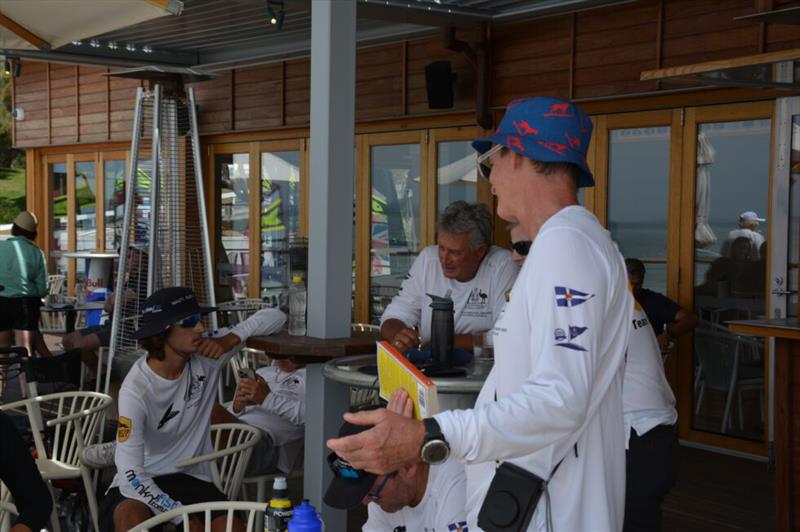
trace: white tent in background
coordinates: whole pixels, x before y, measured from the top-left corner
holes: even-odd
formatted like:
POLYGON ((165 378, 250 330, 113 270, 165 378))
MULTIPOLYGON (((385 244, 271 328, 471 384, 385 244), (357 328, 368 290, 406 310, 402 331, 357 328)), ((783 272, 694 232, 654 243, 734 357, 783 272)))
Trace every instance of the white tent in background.
POLYGON ((697 247, 706 247, 715 243, 717 238, 708 223, 711 204, 710 191, 711 193, 710 166, 715 162, 715 150, 708 139, 704 132, 699 132, 697 142, 697 167, 696 190, 696 214, 695 243, 697 247))
MULTIPOLYGON (((438 185, 446 185, 456 183, 460 181, 469 182, 477 182, 477 154, 473 152, 464 157, 446 165, 438 167, 438 172, 437 181, 438 185)), ((412 179, 416 182, 420 182, 420 177, 417 176, 412 179)))

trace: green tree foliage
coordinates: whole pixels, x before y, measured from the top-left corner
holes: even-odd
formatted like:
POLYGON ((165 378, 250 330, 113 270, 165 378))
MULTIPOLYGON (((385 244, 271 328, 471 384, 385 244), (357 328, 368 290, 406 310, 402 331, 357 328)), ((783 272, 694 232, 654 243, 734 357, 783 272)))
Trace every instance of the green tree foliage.
POLYGON ((0 98, 2 98, 2 106, 0 106, 0 168, 25 168, 25 163, 24 152, 12 148, 12 123, 13 119, 11 115, 12 97, 12 79, 0 73, 0 98))

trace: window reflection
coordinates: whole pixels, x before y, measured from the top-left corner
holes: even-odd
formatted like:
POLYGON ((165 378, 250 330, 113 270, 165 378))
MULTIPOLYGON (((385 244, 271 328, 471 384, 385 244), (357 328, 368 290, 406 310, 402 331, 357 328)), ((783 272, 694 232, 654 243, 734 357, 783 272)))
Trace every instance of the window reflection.
POLYGON ((792 116, 791 163, 789 197, 789 216, 787 257, 788 255, 787 275, 788 279, 786 288, 794 293, 789 296, 787 303, 787 317, 797 317, 798 303, 798 269, 800 265, 800 187, 797 182, 800 178, 800 116, 792 116))
POLYGON ((62 257, 62 252, 68 251, 68 237, 67 228, 68 224, 67 203, 67 163, 50 163, 48 167, 48 178, 51 184, 51 210, 51 225, 52 231, 51 235, 50 258, 52 263, 51 272, 67 276, 68 263, 66 258, 62 257))
POLYGON ((728 320, 764 317, 768 224, 767 220, 770 162, 770 120, 751 120, 733 122, 701 124, 698 129, 695 204, 695 311, 701 321, 694 335, 695 348, 694 411, 693 425, 695 429, 727 434, 759 441, 763 438, 764 410, 764 339, 731 334, 727 327, 728 320))
POLYGON ((477 178, 476 153, 469 141, 455 141, 453 142, 440 142, 437 146, 437 181, 438 185, 437 196, 437 213, 442 213, 447 206, 455 201, 462 200, 472 204, 476 201, 477 193, 477 178))
POLYGON ((218 260, 217 267, 218 281, 221 291, 220 300, 247 297, 249 274, 249 217, 248 212, 249 192, 248 187, 249 165, 249 155, 245 153, 216 155, 215 170, 220 210, 218 237, 217 241, 220 248, 217 254, 218 260))
POLYGON ((375 146, 371 148, 371 164, 370 171, 372 185, 371 216, 370 273, 371 278, 370 297, 370 321, 377 322, 385 307, 396 294, 404 277, 418 253, 420 245, 419 235, 420 149, 418 144, 375 146))
POLYGON ((644 287, 662 293, 666 293, 666 273, 668 217, 668 196, 670 161, 670 127, 648 127, 611 130, 609 136, 608 193, 608 227, 622 254, 627 258, 638 258, 646 264, 644 287))
POLYGON ((293 275, 299 275, 305 280, 307 268, 307 243, 300 238, 300 151, 261 153, 261 208, 260 212, 261 250, 261 297, 276 306, 285 307, 288 303, 288 289, 293 275))
POLYGON ((125 194, 124 178, 125 160, 104 160, 104 196, 105 249, 110 250, 116 250, 120 245, 124 212, 125 194))

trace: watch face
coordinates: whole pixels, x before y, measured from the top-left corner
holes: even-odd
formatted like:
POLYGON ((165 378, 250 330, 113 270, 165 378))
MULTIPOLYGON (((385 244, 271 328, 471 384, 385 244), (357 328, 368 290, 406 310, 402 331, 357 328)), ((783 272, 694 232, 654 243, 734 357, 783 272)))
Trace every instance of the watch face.
POLYGON ((446 442, 439 440, 432 440, 425 444, 422 451, 422 457, 424 462, 435 465, 443 462, 449 457, 449 447, 446 442))

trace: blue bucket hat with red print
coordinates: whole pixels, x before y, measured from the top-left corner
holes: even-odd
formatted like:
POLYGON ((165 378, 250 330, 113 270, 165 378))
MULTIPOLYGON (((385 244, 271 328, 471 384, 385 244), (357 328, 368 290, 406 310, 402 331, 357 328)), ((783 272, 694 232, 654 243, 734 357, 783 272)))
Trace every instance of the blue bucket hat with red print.
POLYGON ((578 187, 594 186, 594 179, 585 159, 593 128, 591 120, 582 110, 568 101, 551 97, 533 97, 514 100, 507 105, 505 114, 496 131, 491 137, 473 141, 472 145, 475 150, 482 154, 496 144, 502 145, 525 157, 542 162, 562 162, 575 164, 582 170, 577 183, 578 187))

